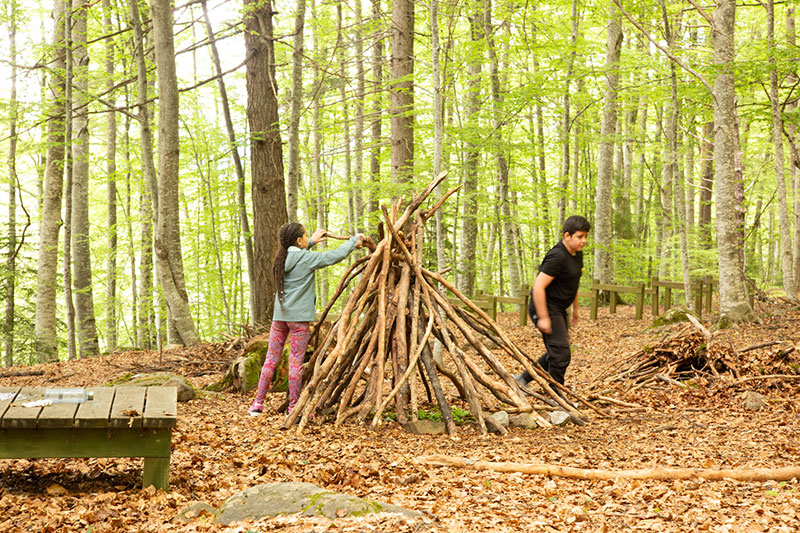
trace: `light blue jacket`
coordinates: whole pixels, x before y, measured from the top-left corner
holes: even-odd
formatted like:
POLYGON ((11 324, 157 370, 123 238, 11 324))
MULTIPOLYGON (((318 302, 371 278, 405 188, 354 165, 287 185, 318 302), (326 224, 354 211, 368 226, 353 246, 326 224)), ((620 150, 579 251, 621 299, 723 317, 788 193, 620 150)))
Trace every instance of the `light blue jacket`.
POLYGON ((355 249, 357 237, 353 236, 337 249, 320 252, 313 252, 293 246, 289 246, 284 269, 284 296, 282 305, 276 290, 274 306, 273 319, 288 322, 311 322, 315 320, 316 310, 315 277, 315 271, 342 261, 355 249))

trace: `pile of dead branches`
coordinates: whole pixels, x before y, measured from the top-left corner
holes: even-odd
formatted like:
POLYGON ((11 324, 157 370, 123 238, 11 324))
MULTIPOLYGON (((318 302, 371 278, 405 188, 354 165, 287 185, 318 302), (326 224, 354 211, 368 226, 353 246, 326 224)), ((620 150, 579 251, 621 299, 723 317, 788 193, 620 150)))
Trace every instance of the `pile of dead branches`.
POLYGON ((652 345, 647 346, 609 365, 596 381, 607 384, 618 382, 625 382, 631 385, 630 392, 659 381, 674 383, 702 376, 720 378, 723 374, 739 379, 740 373, 737 362, 737 355, 730 343, 716 338, 691 315, 686 315, 692 323, 673 334, 652 345))
POLYGON ((450 406, 439 377, 451 380, 483 433, 488 429, 504 434, 506 430, 485 413, 486 406, 495 405, 494 398, 510 413, 530 412, 541 426, 551 425, 534 411, 528 397, 498 359, 483 343, 488 338, 531 373, 542 391, 537 397, 557 404, 570 413, 576 422, 585 424, 586 418, 563 398, 572 396, 590 404, 551 379, 531 358, 517 347, 491 318, 474 304, 439 273, 424 268, 422 258, 424 225, 457 188, 446 193, 427 211, 420 207, 447 174, 443 173, 435 179, 400 212, 402 200, 393 205, 391 213, 383 206, 384 219, 377 244, 369 243, 370 254, 354 262, 345 274, 323 315, 322 321, 351 282, 355 284, 347 296, 340 315, 329 331, 317 327, 325 335, 307 362, 302 394, 285 423, 286 428, 297 423, 301 431, 312 416, 332 415, 337 426, 350 419, 362 422, 369 417, 373 426, 380 423, 384 413, 390 406, 401 424, 416 416, 420 397, 418 387, 423 386, 429 401, 437 403, 448 433, 456 431, 450 406), (443 345, 442 359, 435 362, 432 348, 435 338, 443 345), (463 303, 463 309, 449 301, 445 290, 463 303), (462 338, 468 345, 467 349, 478 356, 472 355, 459 346, 462 338))

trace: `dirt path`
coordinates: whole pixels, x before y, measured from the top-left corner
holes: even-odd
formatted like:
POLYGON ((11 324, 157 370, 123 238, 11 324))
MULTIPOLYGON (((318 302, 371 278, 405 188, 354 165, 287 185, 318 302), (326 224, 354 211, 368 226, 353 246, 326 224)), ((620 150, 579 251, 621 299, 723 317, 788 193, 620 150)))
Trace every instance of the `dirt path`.
MULTIPOLYGON (((583 481, 418 465, 412 460, 421 455, 446 454, 492 461, 540 462, 585 468, 622 469, 653 467, 731 468, 776 467, 800 464, 800 448, 798 444, 800 384, 748 383, 770 399, 769 406, 756 412, 743 409, 740 396, 746 390, 700 379, 684 390, 667 384, 629 394, 621 386, 609 394, 647 408, 635 410, 612 409, 614 417, 594 420, 586 427, 570 425, 549 430, 510 429, 508 437, 482 436, 472 427, 461 425, 458 437, 409 435, 389 421, 374 432, 352 424, 339 429, 315 422, 304 435, 278 429, 283 417, 273 411, 283 398, 274 394, 264 417, 250 418, 245 412, 251 398, 237 395, 211 395, 179 406, 179 426, 174 435, 170 494, 139 490, 140 460, 0 460, 0 531, 243 531, 436 531, 797 531, 800 527, 800 484, 796 481, 781 483, 682 481, 583 481), (188 525, 169 523, 179 510, 196 499, 217 506, 236 491, 270 481, 308 481, 336 490, 412 508, 430 515, 429 525, 422 526, 394 517, 347 518, 335 521, 284 517, 245 527, 221 528, 200 520, 188 525)), ((574 355, 567 379, 578 391, 587 392, 603 367, 664 334, 644 331, 647 321, 633 321, 631 309, 623 307, 615 317, 602 313, 599 321, 581 321, 572 333, 574 355)), ((214 361, 222 357, 210 347, 174 354, 135 352, 44 366, 44 376, 0 378, 0 386, 35 384, 53 386, 103 384, 127 372, 151 370, 182 357, 214 361)), ((799 313, 778 310, 761 325, 752 325, 726 333, 737 350, 773 339, 799 343, 799 313)), ((499 320, 522 347, 536 354, 542 343, 532 327, 515 327, 515 313, 506 313, 499 320)), ((214 371, 219 365, 183 365, 186 372, 214 371)), ((199 386, 215 379, 216 373, 190 378, 199 386)))

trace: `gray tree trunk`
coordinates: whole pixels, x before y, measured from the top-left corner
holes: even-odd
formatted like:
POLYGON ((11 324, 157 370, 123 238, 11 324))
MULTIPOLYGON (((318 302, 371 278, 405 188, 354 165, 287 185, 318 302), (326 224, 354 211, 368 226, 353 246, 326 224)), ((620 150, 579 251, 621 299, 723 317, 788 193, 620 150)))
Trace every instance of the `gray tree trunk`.
POLYGON ((292 79, 288 133, 287 184, 287 216, 290 221, 297 221, 298 211, 298 199, 301 177, 299 129, 303 103, 303 57, 305 52, 304 47, 304 31, 306 7, 306 0, 297 0, 296 7, 292 52, 292 79))
POLYGON ((73 185, 74 161, 72 152, 74 116, 73 112, 74 76, 74 65, 72 45, 72 32, 68 29, 73 27, 73 12, 71 0, 66 0, 65 5, 65 18, 67 46, 65 75, 66 79, 65 88, 65 170, 64 175, 65 185, 64 212, 63 267, 63 279, 65 318, 67 334, 68 360, 77 358, 75 323, 75 313, 72 282, 72 255, 73 199, 72 195, 73 185))
MULTIPOLYGON (((106 198, 107 208, 107 223, 109 234, 109 247, 106 265, 106 321, 107 351, 112 352, 116 350, 118 341, 116 308, 117 304, 117 268, 118 246, 117 211, 117 177, 116 172, 117 130, 116 112, 109 110, 106 116, 106 177, 108 181, 106 198)), ((106 97, 114 107, 116 98, 114 94, 114 42, 110 39, 106 39, 104 46, 105 59, 104 63, 106 80, 105 87, 107 93, 106 97)), ((111 19, 111 9, 110 0, 102 0, 104 32, 108 35, 112 34, 114 30, 111 19)))
POLYGON ((253 246, 250 225, 246 205, 246 179, 240 155, 230 109, 228 97, 215 36, 208 13, 207 2, 203 0, 203 7, 206 29, 212 55, 220 96, 221 105, 237 178, 237 200, 240 220, 245 248, 248 279, 250 289, 249 294, 249 307, 252 316, 254 297, 253 293, 254 283, 253 246))
POLYGON ((272 17, 273 6, 271 1, 247 0, 245 4, 247 15, 245 19, 245 43, 247 56, 252 58, 247 65, 246 83, 248 96, 247 113, 251 137, 251 156, 255 285, 255 311, 253 315, 254 324, 260 327, 268 323, 272 316, 275 289, 272 271, 279 229, 287 220, 287 216, 281 141, 279 128, 272 17))
POLYGON ((473 56, 468 65, 467 104, 467 121, 469 133, 465 155, 464 184, 462 191, 462 221, 459 256, 458 286, 462 293, 471 297, 475 293, 476 267, 477 216, 478 212, 477 192, 478 182, 478 165, 480 157, 479 135, 477 131, 481 98, 480 90, 482 61, 482 56, 479 52, 483 36, 482 14, 479 12, 469 15, 473 48, 473 56))
MULTIPOLYGON (((798 179, 798 173, 797 166, 800 162, 796 140, 797 132, 796 126, 790 123, 786 125, 789 131, 790 165, 793 199, 794 225, 792 249, 793 253, 793 266, 795 288, 800 289, 800 183, 798 179)), ((795 17, 795 8, 786 6, 786 34, 787 42, 793 50, 796 46, 795 17)), ((788 113, 796 111, 798 99, 794 99, 787 103, 786 109, 788 113)), ((793 70, 786 80, 790 83, 797 83, 797 73, 793 70)))
MULTIPOLYGON (((444 119, 443 113, 442 78, 442 72, 440 60, 439 27, 439 0, 430 0, 430 21, 432 37, 431 43, 432 53, 433 101, 434 140, 433 153, 433 175, 437 177, 442 170, 444 119)), ((446 237, 443 218, 443 209, 439 208, 435 213, 436 237, 437 269, 441 271, 447 264, 446 250, 446 237)), ((441 343, 436 342, 434 351, 438 356, 441 351, 441 343)), ((435 194, 441 194, 441 184, 435 194)))
MULTIPOLYGON (((320 52, 319 23, 314 23, 312 35, 315 57, 313 69, 315 91, 312 106, 312 126, 313 148, 312 156, 313 182, 315 189, 315 204, 316 224, 317 228, 326 228, 327 194, 326 196, 322 168, 322 126, 320 120, 323 77, 319 65, 322 60, 320 52)), ((328 282, 326 271, 322 270, 316 278, 319 288, 318 292, 320 305, 325 306, 328 300, 328 282)), ((318 21, 316 9, 316 2, 312 0, 311 5, 313 20, 318 21)), ((317 249, 326 249, 326 243, 321 243, 317 249)))
POLYGON ((371 131, 370 178, 371 184, 370 189, 368 211, 371 216, 370 223, 378 220, 379 209, 378 204, 378 193, 380 181, 380 164, 382 137, 381 119, 384 107, 382 102, 383 66, 383 46, 382 13, 380 0, 372 0, 372 22, 374 30, 374 38, 372 56, 372 71, 373 97, 371 131))
POLYGON ((138 2, 132 1, 129 5, 134 39, 134 52, 137 74, 137 102, 140 137, 141 160, 144 183, 141 190, 139 203, 141 223, 138 298, 137 345, 143 349, 155 348, 155 314, 153 284, 153 235, 154 215, 158 202, 158 190, 153 151, 153 143, 151 125, 151 110, 148 101, 150 83, 148 79, 145 52, 144 30, 142 26, 138 2))
POLYGON ((769 59, 770 95, 772 117, 775 164, 779 210, 780 260, 782 275, 782 286, 788 299, 797 301, 797 289, 794 282, 792 247, 793 237, 789 214, 784 166, 783 131, 783 122, 778 83, 778 76, 776 58, 774 27, 774 0, 767 0, 767 32, 768 46, 770 50, 769 59))
POLYGON ((152 0, 151 5, 155 49, 159 108, 158 123, 159 132, 158 183, 158 205, 156 231, 154 246, 158 277, 169 312, 170 321, 180 335, 180 339, 170 339, 188 346, 201 342, 191 314, 185 283, 180 238, 179 192, 179 105, 173 34, 173 18, 170 0, 152 0))
POLYGON ((743 266, 738 247, 739 235, 735 194, 736 182, 735 160, 736 156, 735 93, 734 65, 735 53, 734 44, 735 0, 717 0, 713 16, 715 30, 713 34, 714 64, 718 73, 714 85, 714 123, 715 127, 714 146, 716 218, 720 301, 720 327, 726 327, 731 324, 756 319, 755 314, 748 304, 743 279, 743 266))
MULTIPOLYGON (((347 68, 347 60, 344 46, 337 41, 338 57, 342 82, 339 85, 339 93, 341 102, 342 112, 340 127, 343 133, 343 152, 344 157, 343 166, 343 176, 346 188, 348 233, 352 235, 356 232, 356 206, 355 191, 357 187, 353 187, 351 141, 351 135, 350 131, 351 117, 347 91, 347 84, 343 81, 349 79, 347 68)), ((343 39, 345 34, 342 9, 342 5, 340 1, 337 5, 337 30, 338 40, 343 39)))
POLYGON ((394 0, 392 4, 392 31, 390 106, 391 130, 391 167, 392 181, 403 184, 411 179, 414 171, 414 84, 413 80, 414 68, 414 0, 394 0))
POLYGON ((56 304, 59 230, 61 225, 61 213, 63 181, 63 169, 65 150, 65 80, 64 75, 66 64, 65 6, 63 0, 54 0, 53 17, 54 21, 53 54, 50 64, 50 75, 48 84, 47 143, 43 197, 37 267, 37 285, 35 323, 35 349, 38 362, 43 363, 58 360, 58 344, 56 312, 56 304))
POLYGON ((18 109, 17 90, 17 50, 16 43, 17 21, 17 0, 11 0, 9 16, 9 38, 10 44, 9 59, 11 71, 8 119, 9 129, 8 174, 7 180, 8 188, 8 250, 6 256, 5 303, 5 317, 3 330, 4 342, 4 363, 7 368, 14 364, 15 295, 16 275, 17 232, 16 223, 16 195, 17 181, 16 158, 18 109))
POLYGON ((612 198, 614 141, 617 113, 616 103, 619 79, 618 67, 623 37, 619 11, 612 0, 609 4, 606 50, 606 80, 601 128, 601 138, 598 159, 598 171, 596 191, 595 229, 595 250, 594 275, 602 283, 612 283, 612 263, 611 258, 612 234, 612 198))
POLYGON ((77 338, 80 357, 93 356, 99 354, 99 347, 93 301, 91 257, 89 230, 89 120, 88 107, 90 99, 88 92, 89 87, 88 70, 89 57, 86 49, 87 31, 87 4, 79 4, 74 11, 74 24, 72 28, 73 43, 74 77, 73 107, 74 111, 72 144, 73 164, 72 209, 72 232, 74 276, 73 280, 77 338))
POLYGON ((560 184, 560 194, 558 202, 558 218, 559 222, 565 221, 570 171, 570 137, 571 119, 570 114, 571 82, 576 54, 576 46, 578 34, 578 0, 572 0, 571 7, 571 24, 570 47, 565 78, 565 85, 563 97, 562 124, 561 132, 562 164, 560 184))

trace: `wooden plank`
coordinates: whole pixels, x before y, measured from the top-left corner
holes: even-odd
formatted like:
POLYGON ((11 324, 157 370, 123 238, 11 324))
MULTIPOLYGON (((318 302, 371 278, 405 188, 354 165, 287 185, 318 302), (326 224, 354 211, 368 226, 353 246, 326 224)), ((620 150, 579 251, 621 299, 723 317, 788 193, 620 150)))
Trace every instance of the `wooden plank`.
POLYGON ((109 426, 113 428, 141 428, 144 409, 145 391, 145 387, 122 386, 115 388, 115 395, 110 413, 109 426))
POLYGON ((44 398, 44 388, 37 388, 25 387, 20 390, 14 401, 9 406, 0 423, 0 427, 5 428, 35 428, 37 423, 38 417, 42 410, 42 407, 24 407, 23 404, 32 401, 40 400, 44 398))
POLYGON ((76 413, 80 404, 76 403, 56 403, 43 407, 38 419, 38 427, 43 428, 69 428, 73 426, 76 413))
POLYGON ((0 421, 1 421, 6 411, 21 388, 17 387, 0 387, 0 393, 2 393, 2 396, 0 396, 0 421), (7 399, 3 399, 1 398, 11 394, 15 395, 7 399))
POLYGON ((48 429, 0 429, 0 459, 15 458, 80 457, 170 457, 171 429, 156 429, 58 428, 48 429))
POLYGON ((79 406, 75 419, 75 427, 84 428, 105 428, 109 426, 110 414, 115 394, 115 388, 111 387, 94 387, 86 389, 95 395, 92 400, 85 402, 79 406))
POLYGON ((147 387, 144 412, 144 417, 142 422, 143 428, 168 428, 175 427, 177 420, 177 387, 147 387))

